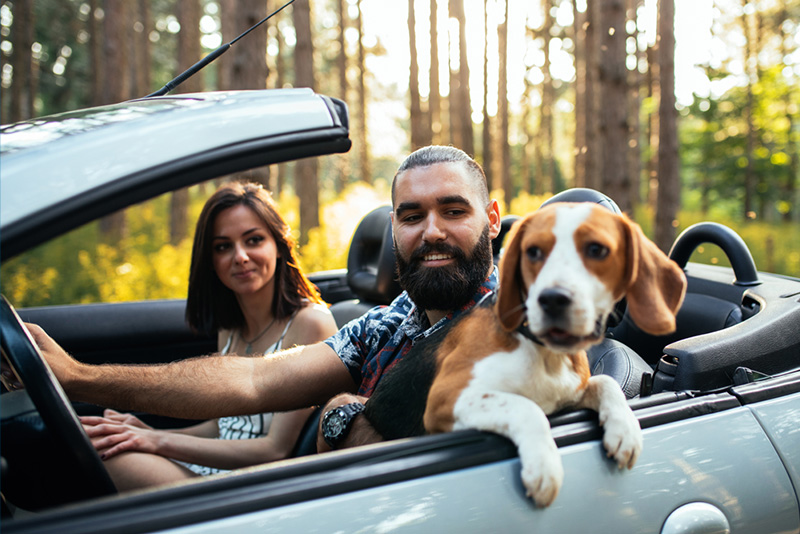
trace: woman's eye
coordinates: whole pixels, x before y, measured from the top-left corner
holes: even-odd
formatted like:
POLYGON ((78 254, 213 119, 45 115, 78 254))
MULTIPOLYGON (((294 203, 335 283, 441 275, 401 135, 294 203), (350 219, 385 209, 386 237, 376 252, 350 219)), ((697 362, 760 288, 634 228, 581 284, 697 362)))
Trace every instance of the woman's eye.
POLYGON ((257 245, 263 242, 265 237, 261 236, 253 236, 248 239, 248 243, 252 245, 257 245))
POLYGON ((227 243, 221 243, 213 246, 213 251, 217 253, 221 253, 224 252, 230 248, 230 245, 227 243))

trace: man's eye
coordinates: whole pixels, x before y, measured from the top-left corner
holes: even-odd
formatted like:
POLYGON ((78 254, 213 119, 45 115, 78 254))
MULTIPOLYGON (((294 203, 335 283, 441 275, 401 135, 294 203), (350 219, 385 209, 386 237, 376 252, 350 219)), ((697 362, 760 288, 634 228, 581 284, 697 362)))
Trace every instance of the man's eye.
POLYGON ((588 243, 585 248, 585 253, 586 257, 593 259, 600 260, 604 259, 608 256, 609 252, 608 247, 598 243, 588 243))
POLYGON ((530 246, 526 251, 526 255, 530 261, 534 262, 538 262, 544 260, 544 254, 541 248, 534 246, 530 246))

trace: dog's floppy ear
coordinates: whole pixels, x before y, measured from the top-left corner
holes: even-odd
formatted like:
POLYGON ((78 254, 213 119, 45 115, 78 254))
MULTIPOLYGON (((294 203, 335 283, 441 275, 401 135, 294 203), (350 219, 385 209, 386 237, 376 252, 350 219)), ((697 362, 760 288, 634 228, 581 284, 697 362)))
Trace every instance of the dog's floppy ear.
POLYGON ((628 277, 627 298, 627 309, 635 324, 645 332, 655 335, 663 335, 673 332, 676 327, 675 317, 683 301, 687 285, 685 273, 651 241, 646 237, 639 226, 625 217, 623 222, 626 228, 628 245, 627 264, 628 277))
POLYGON ((515 222, 510 230, 506 247, 499 264, 500 280, 496 304, 496 312, 503 328, 509 331, 514 330, 523 322, 525 309, 520 288, 522 283, 520 271, 521 243, 527 218, 515 222))

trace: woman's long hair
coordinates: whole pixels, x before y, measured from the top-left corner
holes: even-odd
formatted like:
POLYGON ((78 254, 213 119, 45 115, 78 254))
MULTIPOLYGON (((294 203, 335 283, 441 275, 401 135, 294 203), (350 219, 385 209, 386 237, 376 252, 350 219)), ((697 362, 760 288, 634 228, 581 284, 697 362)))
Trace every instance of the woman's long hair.
POLYGON ((248 206, 263 221, 275 241, 278 255, 274 277, 275 281, 275 291, 272 308, 275 318, 280 319, 290 316, 308 302, 323 303, 318 290, 306 277, 299 268, 294 249, 295 244, 290 234, 290 229, 280 214, 272 197, 260 184, 236 182, 221 186, 206 202, 197 222, 192 253, 186 311, 186 319, 193 330, 211 335, 221 329, 241 328, 245 321, 234 292, 222 283, 213 268, 212 251, 214 223, 220 212, 238 205, 248 206))

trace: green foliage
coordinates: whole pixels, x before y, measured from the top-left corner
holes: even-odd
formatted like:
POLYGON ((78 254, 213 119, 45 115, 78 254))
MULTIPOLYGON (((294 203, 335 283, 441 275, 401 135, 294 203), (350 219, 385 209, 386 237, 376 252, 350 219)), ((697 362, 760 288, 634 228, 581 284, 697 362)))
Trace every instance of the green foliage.
MULTIPOLYGON (((797 169, 792 167, 792 160, 800 150, 800 138, 796 127, 800 105, 800 94, 786 75, 782 64, 761 71, 759 79, 753 86, 752 120, 754 129, 754 148, 748 154, 747 124, 746 119, 749 100, 746 87, 734 87, 718 98, 704 98, 696 95, 693 104, 684 110, 680 125, 680 139, 684 196, 693 209, 698 209, 714 219, 713 210, 719 215, 722 203, 725 207, 723 216, 742 219, 755 216, 762 219, 773 220, 790 215, 794 199, 786 196, 798 187, 797 169), (751 200, 752 213, 744 214, 744 201, 746 193, 745 174, 749 162, 755 179, 751 200)), ((709 79, 723 79, 726 73, 708 70, 709 79)))
MULTIPOLYGON (((186 298, 193 234, 176 246, 169 244, 169 194, 150 201, 126 210, 127 236, 113 245, 103 241, 97 221, 89 224, 4 263, 0 272, 3 293, 18 307, 26 307, 76 303, 111 302, 168 298, 186 298)), ((321 228, 312 230, 308 243, 299 252, 301 266, 307 272, 345 268, 351 238, 360 219, 375 207, 389 202, 389 188, 383 180, 376 186, 353 185, 322 206, 321 228)), ((299 201, 293 193, 284 191, 279 200, 280 208, 291 228, 299 228, 299 201)), ((192 221, 196 220, 208 195, 207 187, 197 186, 190 189, 191 205, 189 211, 192 221)))
MULTIPOLYGON (((788 222, 770 223, 759 221, 744 221, 735 215, 730 215, 732 203, 722 203, 713 206, 707 215, 698 210, 686 209, 681 211, 678 216, 677 234, 695 224, 705 221, 713 221, 731 228, 745 241, 752 255, 757 269, 761 271, 800 277, 800 225, 788 222)), ((705 244, 697 248, 690 258, 692 262, 715 265, 731 266, 724 252, 717 245, 705 244)), ((645 207, 640 207, 634 217, 640 225, 647 236, 653 237, 652 227, 653 215, 651 210, 645 207)))

